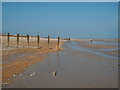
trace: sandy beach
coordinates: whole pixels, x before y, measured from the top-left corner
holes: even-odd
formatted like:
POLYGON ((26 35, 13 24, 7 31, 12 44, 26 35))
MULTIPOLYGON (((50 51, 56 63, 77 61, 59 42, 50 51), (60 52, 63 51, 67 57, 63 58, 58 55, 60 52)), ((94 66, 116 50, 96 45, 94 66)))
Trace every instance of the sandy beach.
POLYGON ((105 39, 104 42, 98 41, 100 40, 91 43, 88 39, 86 43, 86 41, 84 40, 74 40, 63 42, 65 41, 61 41, 61 47, 63 49, 58 51, 57 47, 56 49, 56 40, 51 40, 51 44, 49 49, 46 44, 45 44, 47 40, 43 40, 41 44, 42 49, 35 48, 34 44, 31 48, 29 48, 23 47, 17 48, 11 47, 13 48, 7 48, 3 47, 3 57, 2 62, 3 60, 2 66, 2 70, 3 70, 2 74, 3 84, 3 88, 12 88, 10 87, 17 88, 66 88, 68 87, 71 88, 117 88, 118 86, 118 53, 117 44, 118 44, 115 40, 115 43, 106 41, 108 42, 105 43, 105 39), (57 71, 57 76, 53 76, 53 72, 57 71))
MULTIPOLYGON (((16 75, 20 74, 22 72, 28 67, 32 64, 34 64, 38 62, 39 62, 45 58, 47 58, 46 53, 59 51, 57 47, 57 39, 52 39, 50 40, 50 44, 48 48, 47 39, 43 38, 41 38, 39 47, 41 48, 38 48, 37 43, 37 38, 35 37, 30 37, 30 45, 28 49, 27 43, 27 39, 22 37, 20 39, 20 43, 17 49, 17 41, 16 37, 10 37, 10 43, 8 48, 7 45, 7 38, 6 36, 2 36, 2 82, 3 84, 11 82, 10 81, 10 79, 16 75)), ((60 43, 60 49, 62 50, 61 44, 62 46, 63 42, 62 40, 60 43)))
POLYGON ((83 1, 79 0, 73 2, 68 0, 64 1, 54 1, 56 2, 50 1, 39 1, 41 2, 35 0, 34 2, 27 0, 25 2, 16 0, 12 2, 7 0, 1 0, 1 17, 0 48, 0 52, 1 56, 0 61, 0 85, 3 89, 16 88, 49 88, 81 88, 79 89, 86 88, 96 88, 94 89, 101 88, 111 89, 114 88, 119 88, 120 86, 118 82, 120 71, 120 59, 119 61, 120 55, 119 53, 120 49, 120 37, 118 36, 119 32, 118 31, 119 27, 118 22, 118 12, 120 8, 119 2, 112 2, 109 0, 108 2, 100 1, 96 2, 88 0, 83 1))
POLYGON ((116 39, 101 39, 103 40, 99 39, 95 39, 97 40, 93 40, 93 42, 90 42, 90 40, 74 40, 79 42, 78 45, 84 48, 86 48, 100 52, 114 56, 118 57, 118 54, 120 45, 118 44, 118 40, 116 39))

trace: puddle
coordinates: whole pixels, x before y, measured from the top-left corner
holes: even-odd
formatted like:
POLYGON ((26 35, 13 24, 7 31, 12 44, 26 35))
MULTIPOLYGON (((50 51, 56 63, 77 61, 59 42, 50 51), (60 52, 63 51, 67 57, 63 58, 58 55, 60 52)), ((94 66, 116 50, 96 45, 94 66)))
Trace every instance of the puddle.
POLYGON ((118 44, 118 42, 117 41, 113 43, 104 41, 94 41, 92 42, 88 42, 87 44, 95 45, 120 45, 120 44, 118 44))
POLYGON ((120 49, 118 48, 114 48, 110 49, 96 49, 99 51, 115 51, 120 49))
POLYGON ((68 43, 66 43, 70 45, 67 45, 68 47, 73 49, 78 50, 85 52, 87 52, 95 54, 106 57, 107 58, 119 59, 118 58, 118 57, 113 56, 106 54, 103 53, 96 50, 94 50, 86 48, 81 47, 76 44, 79 42, 73 41, 71 43, 71 41, 68 43))

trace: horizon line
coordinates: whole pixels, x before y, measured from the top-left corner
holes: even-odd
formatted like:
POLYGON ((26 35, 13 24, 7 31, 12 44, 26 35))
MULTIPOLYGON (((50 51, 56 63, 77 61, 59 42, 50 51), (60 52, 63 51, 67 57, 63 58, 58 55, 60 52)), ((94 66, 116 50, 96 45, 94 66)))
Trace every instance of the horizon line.
POLYGON ((120 2, 120 0, 0 0, 0 2, 120 2))

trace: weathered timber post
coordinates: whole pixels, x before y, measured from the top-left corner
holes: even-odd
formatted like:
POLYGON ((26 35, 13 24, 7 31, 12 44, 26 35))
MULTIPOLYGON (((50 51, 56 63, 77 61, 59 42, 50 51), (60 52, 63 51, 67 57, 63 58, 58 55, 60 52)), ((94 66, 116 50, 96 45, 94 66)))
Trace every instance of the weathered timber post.
POLYGON ((17 47, 18 49, 19 41, 19 34, 17 34, 17 47))
POLYGON ((59 50, 60 48, 59 49, 60 43, 60 36, 58 36, 58 46, 57 44, 58 48, 59 50))
POLYGON ((48 34, 48 47, 49 49, 50 40, 50 36, 48 34))
POLYGON ((28 49, 29 47, 29 35, 27 33, 27 37, 28 49))
POLYGON ((8 39, 8 43, 7 47, 9 47, 10 37, 10 33, 8 33, 7 38, 8 39))
POLYGON ((37 41, 38 47, 39 49, 39 44, 40 38, 38 34, 37 37, 37 41))

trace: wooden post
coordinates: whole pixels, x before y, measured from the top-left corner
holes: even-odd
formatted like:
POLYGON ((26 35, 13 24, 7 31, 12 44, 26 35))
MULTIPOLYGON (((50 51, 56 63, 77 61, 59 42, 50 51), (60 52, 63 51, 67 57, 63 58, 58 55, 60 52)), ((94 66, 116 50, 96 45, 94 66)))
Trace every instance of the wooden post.
POLYGON ((19 41, 19 34, 17 34, 17 47, 18 49, 19 41))
POLYGON ((29 47, 29 35, 27 33, 27 37, 28 49, 29 47))
POLYGON ((9 32, 7 36, 8 42, 8 43, 7 47, 9 47, 10 35, 10 34, 9 32))
POLYGON ((37 37, 38 49, 39 47, 39 42, 40 38, 38 34, 37 37))
POLYGON ((48 47, 49 49, 50 40, 50 36, 48 34, 48 47))
POLYGON ((57 44, 58 48, 59 50, 60 42, 60 36, 58 36, 58 46, 57 44))

